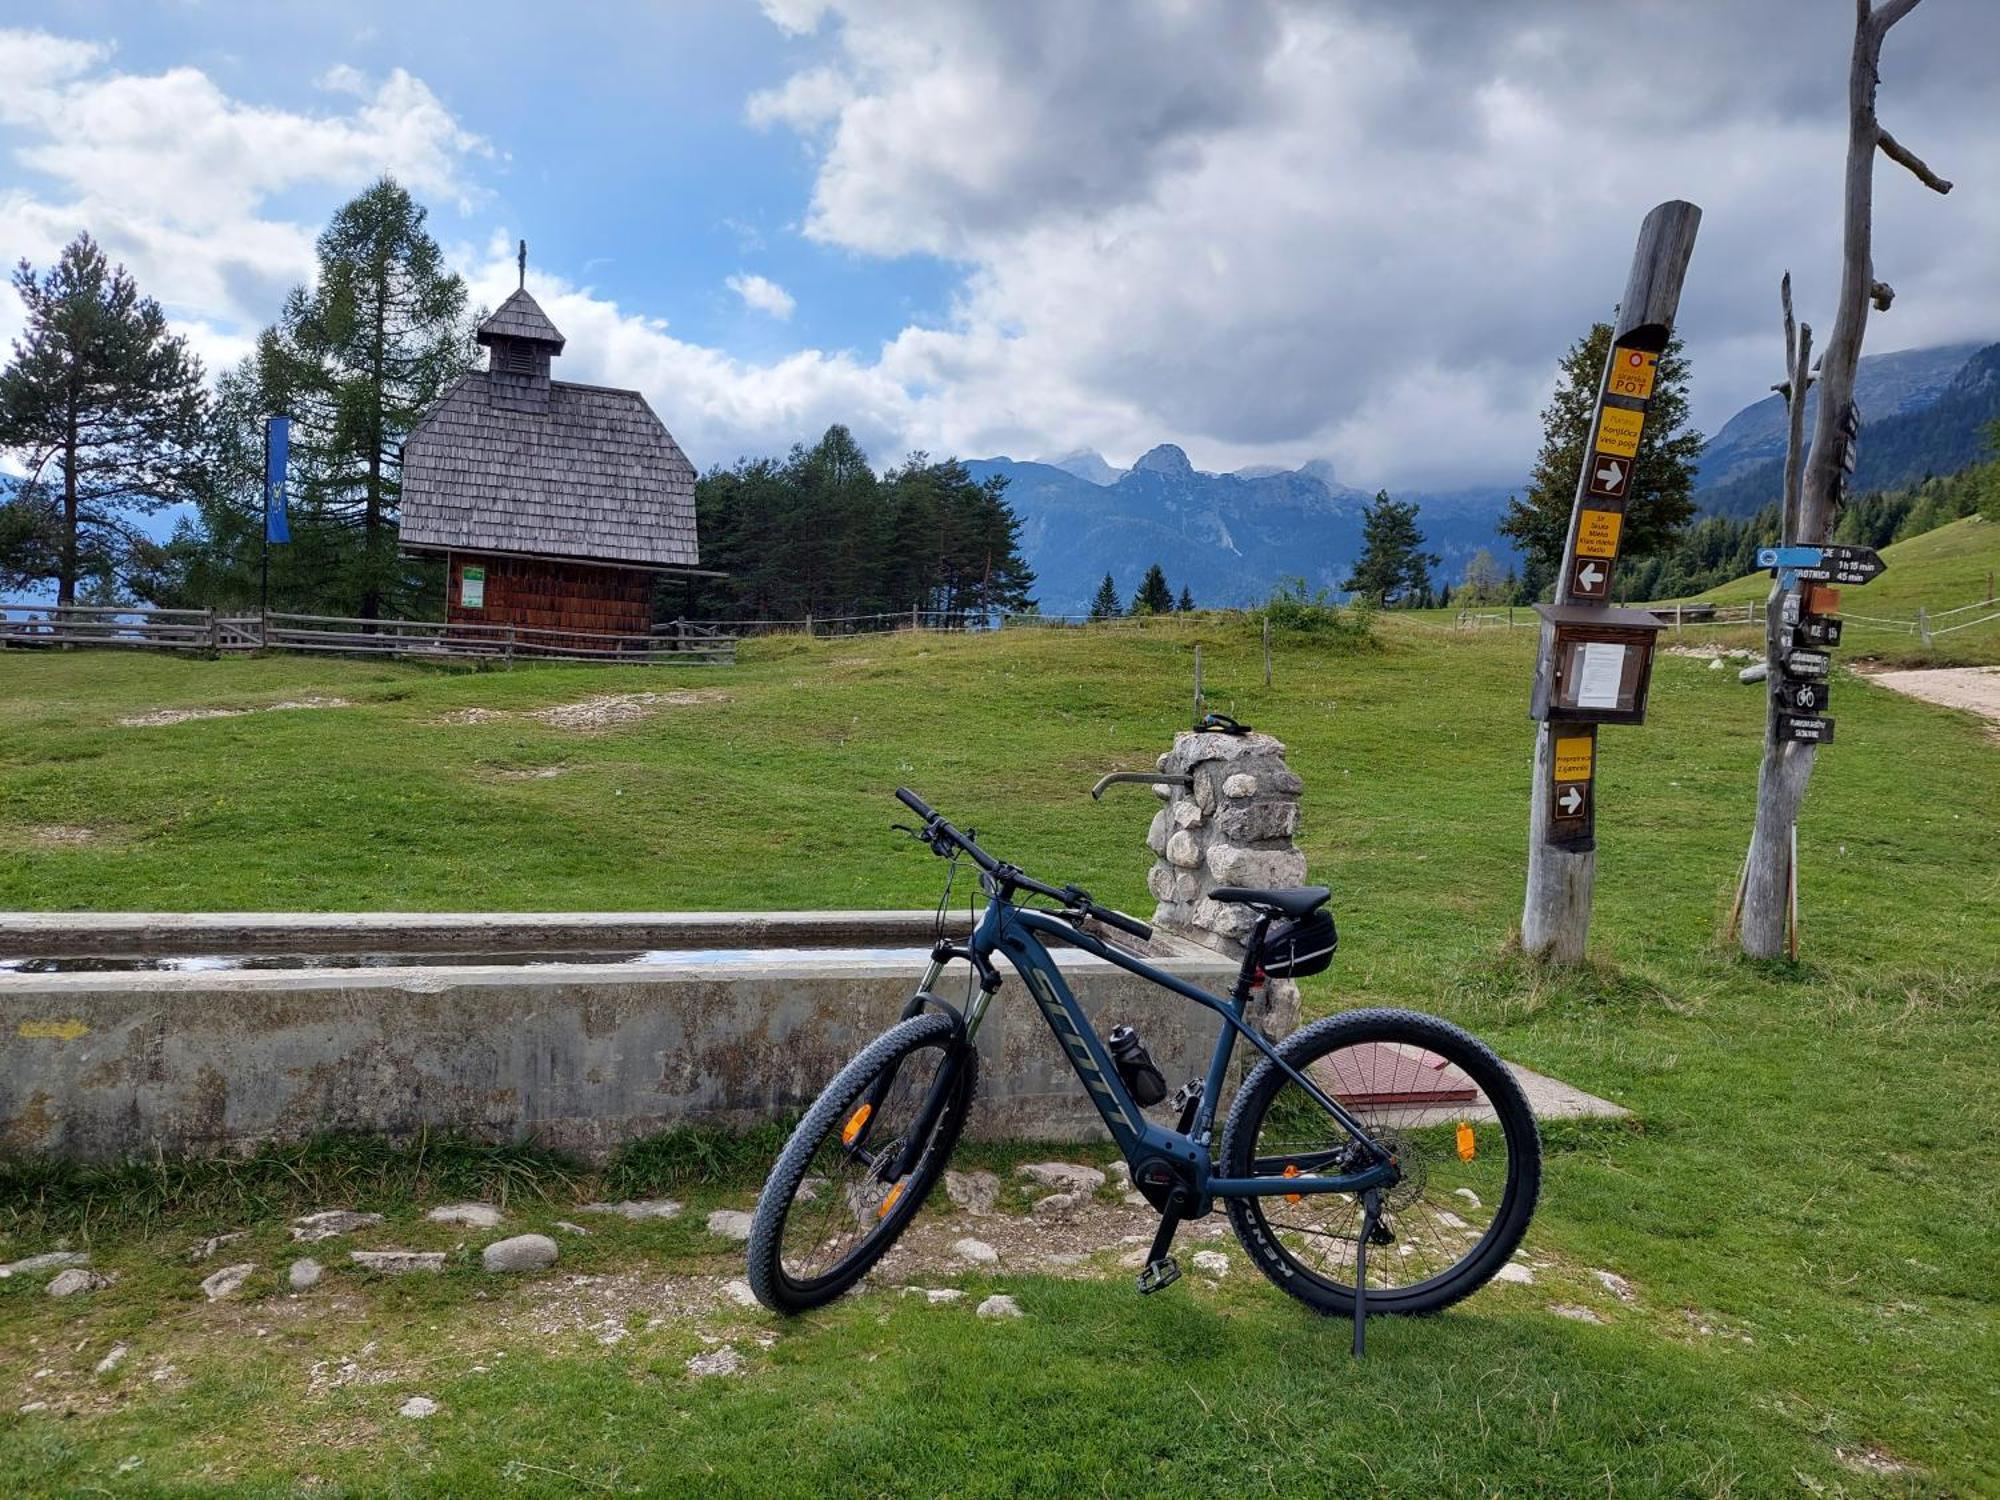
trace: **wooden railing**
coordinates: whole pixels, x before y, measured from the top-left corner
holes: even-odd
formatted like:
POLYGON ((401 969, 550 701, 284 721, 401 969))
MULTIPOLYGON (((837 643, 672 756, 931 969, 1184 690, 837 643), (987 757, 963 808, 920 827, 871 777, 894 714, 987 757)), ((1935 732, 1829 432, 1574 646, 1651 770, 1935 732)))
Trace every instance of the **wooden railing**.
POLYGON ((226 654, 266 650, 511 662, 517 659, 675 665, 725 664, 734 660, 736 638, 715 627, 682 620, 653 627, 649 635, 619 634, 500 625, 373 619, 282 612, 226 613, 210 610, 0 603, 0 647, 123 646, 226 654))

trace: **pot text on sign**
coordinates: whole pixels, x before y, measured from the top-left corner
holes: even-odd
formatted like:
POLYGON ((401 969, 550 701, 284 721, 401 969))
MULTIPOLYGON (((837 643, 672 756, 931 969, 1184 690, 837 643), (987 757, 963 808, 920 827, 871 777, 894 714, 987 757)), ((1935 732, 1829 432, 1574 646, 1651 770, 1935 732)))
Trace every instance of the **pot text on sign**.
POLYGON ((1649 399, 1652 394, 1659 355, 1655 353, 1619 346, 1614 351, 1607 389, 1618 395, 1640 399, 1649 399))

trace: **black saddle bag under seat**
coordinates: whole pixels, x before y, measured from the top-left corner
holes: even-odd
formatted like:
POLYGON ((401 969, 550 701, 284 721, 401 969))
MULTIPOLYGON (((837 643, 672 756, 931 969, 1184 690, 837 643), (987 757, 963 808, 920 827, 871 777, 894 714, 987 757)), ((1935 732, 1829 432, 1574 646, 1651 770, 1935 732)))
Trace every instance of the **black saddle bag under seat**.
POLYGON ((1330 909, 1322 907, 1305 917, 1294 921, 1278 921, 1270 927, 1259 950, 1258 965, 1268 977, 1290 979, 1316 975, 1329 969, 1338 942, 1335 921, 1330 909))

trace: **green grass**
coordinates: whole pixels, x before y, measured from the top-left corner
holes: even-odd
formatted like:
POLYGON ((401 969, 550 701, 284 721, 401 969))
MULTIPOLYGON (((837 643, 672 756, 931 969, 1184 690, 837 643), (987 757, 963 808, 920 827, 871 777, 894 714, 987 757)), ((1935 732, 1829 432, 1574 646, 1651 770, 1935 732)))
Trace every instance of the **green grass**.
MULTIPOLYGON (((0 1183, 14 1218, 7 1256, 86 1236, 119 1285, 67 1303, 0 1285, 0 1462, 28 1493, 290 1493, 313 1475, 317 1494, 855 1493, 1976 1494, 2000 1491, 2000 1337, 1991 1238, 2000 1210, 1992 1019, 2000 999, 2000 756, 1972 719, 1843 680, 1840 741, 1822 756, 1801 830, 1804 962, 1746 964, 1717 942, 1753 801, 1762 695, 1688 657, 1661 658, 1647 726, 1603 731, 1593 968, 1554 974, 1507 954, 1522 889, 1532 632, 1450 633, 1390 618, 1373 652, 1280 641, 1270 691, 1250 632, 1225 618, 1149 631, 757 643, 737 667, 693 676, 553 668, 453 675, 384 663, 154 660, 95 653, 0 658, 0 906, 45 909, 628 909, 927 905, 940 866, 886 831, 905 782, 1030 869, 1143 911, 1145 792, 1083 793, 1104 769, 1144 767, 1186 716, 1191 644, 1200 639, 1211 703, 1284 737, 1306 786, 1304 843, 1315 877, 1334 885, 1344 944, 1333 974, 1307 982, 1308 1012, 1387 1001, 1439 1012, 1486 1035, 1509 1056, 1630 1106, 1627 1126, 1551 1131, 1546 1193, 1528 1244, 1551 1267, 1534 1287, 1493 1288, 1443 1318, 1373 1328, 1369 1360, 1249 1273, 1140 1300, 1123 1281, 999 1277, 1030 1315, 1003 1325, 877 1293, 782 1329, 753 1314, 711 1325, 751 1356, 745 1379, 692 1381, 680 1366, 701 1345, 686 1319, 607 1345, 506 1323, 536 1293, 481 1277, 465 1250, 424 1287, 334 1273, 332 1299, 288 1301, 269 1280, 287 1253, 277 1215, 341 1187, 392 1216, 381 1243, 457 1244, 416 1209, 513 1173, 524 1229, 609 1186, 743 1205, 768 1142, 637 1143, 602 1175, 538 1156, 408 1158, 322 1143, 324 1180, 283 1186, 285 1149, 154 1192, 139 1178, 0 1183), (178 1365, 177 1380, 102 1376, 77 1417, 14 1416, 39 1367, 83 1368, 115 1337, 178 1365), (549 729, 519 712, 607 693, 686 687, 728 695, 594 736, 549 729), (266 1271, 242 1304, 204 1304, 184 1248, 229 1220, 266 1271), (355 704, 133 730, 115 721, 157 707, 270 702, 313 693, 355 704), (374 1341, 394 1381, 314 1390, 306 1372, 374 1341), (1594 1291, 1588 1268, 1614 1268, 1641 1288, 1631 1308, 1594 1291), (419 1388, 444 1406, 428 1423, 399 1422, 394 1405, 419 1388), (1876 1447, 1911 1469, 1863 1472, 1839 1457, 1876 1447), (1551 1317, 1553 1301, 1597 1307, 1604 1327, 1551 1317), (93 830, 85 843, 49 843, 50 825, 93 830), (510 716, 440 723, 468 707, 510 716)), ((736 1272, 691 1223, 615 1225, 565 1250, 565 1271, 640 1278, 736 1272)))

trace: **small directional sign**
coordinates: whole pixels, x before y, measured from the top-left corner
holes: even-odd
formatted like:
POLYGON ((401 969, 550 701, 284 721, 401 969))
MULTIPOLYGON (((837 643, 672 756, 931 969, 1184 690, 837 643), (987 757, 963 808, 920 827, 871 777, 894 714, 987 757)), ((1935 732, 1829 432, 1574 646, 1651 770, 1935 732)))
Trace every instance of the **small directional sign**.
POLYGON ((1793 648, 1783 659, 1783 669, 1788 676, 1806 681, 1825 681, 1829 673, 1831 658, 1824 652, 1793 648))
POLYGON ((1633 468, 1633 459, 1600 452, 1592 456, 1586 491, 1593 496, 1621 500, 1627 496, 1633 468))
POLYGON ((1608 596, 1611 570, 1608 562, 1588 556, 1581 556, 1576 559, 1573 572, 1573 591, 1579 599, 1602 600, 1608 596))
POLYGON ((1759 549, 1758 560, 1759 567, 1790 572, 1798 581, 1858 586, 1865 584, 1886 570, 1886 565, 1872 548, 1845 545, 1791 546, 1759 549))
POLYGON ((1644 414, 1639 411, 1607 405, 1600 410, 1596 446, 1601 452, 1630 459, 1636 456, 1644 422, 1644 414))
POLYGON ((1837 616, 1840 606, 1840 591, 1819 582, 1808 583, 1803 592, 1803 610, 1806 615, 1825 616, 1837 616))
POLYGON ((1777 736, 1781 742, 1826 743, 1833 741, 1835 720, 1825 715, 1805 716, 1779 714, 1777 736))
POLYGON ((1810 647, 1834 647, 1839 645, 1842 633, 1842 621, 1837 618, 1809 616, 1796 620, 1794 630, 1794 639, 1797 644, 1810 647))
POLYGON ((1583 783, 1570 783, 1559 786, 1556 798, 1556 808, 1563 817, 1580 817, 1587 804, 1587 792, 1583 783))
POLYGON ((1558 734, 1553 741, 1552 776, 1549 835, 1553 841, 1588 846, 1595 825, 1592 802, 1595 737, 1594 732, 1558 734))
POLYGON ((1782 711, 1793 714, 1810 716, 1823 714, 1830 704, 1830 685, 1824 681, 1781 680, 1775 688, 1782 711))
POLYGON ((1587 508, 1580 511, 1576 547, 1576 552, 1581 556, 1609 559, 1616 557, 1622 525, 1622 511, 1587 508))

